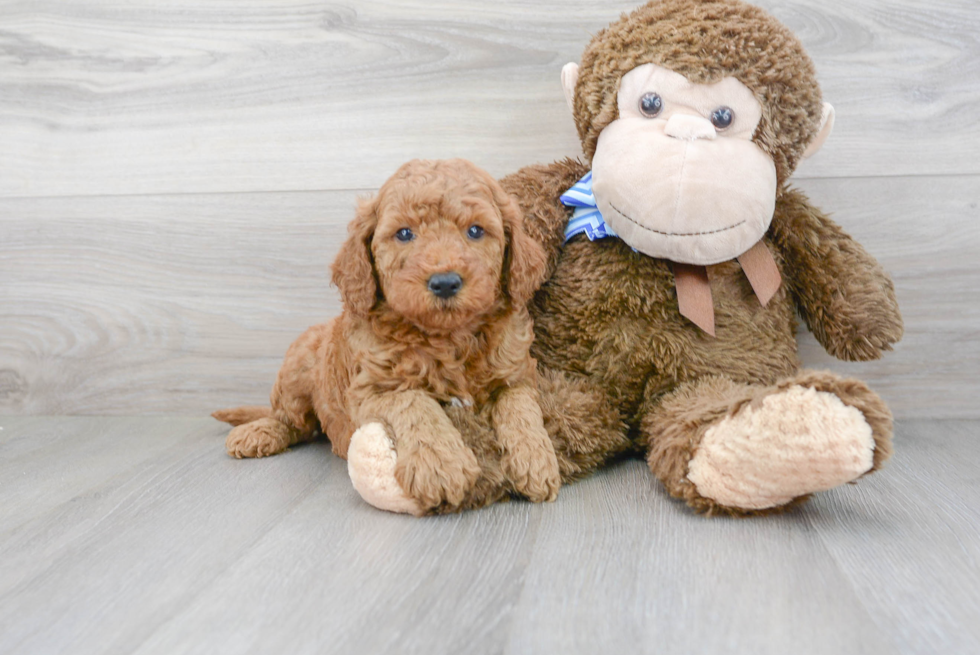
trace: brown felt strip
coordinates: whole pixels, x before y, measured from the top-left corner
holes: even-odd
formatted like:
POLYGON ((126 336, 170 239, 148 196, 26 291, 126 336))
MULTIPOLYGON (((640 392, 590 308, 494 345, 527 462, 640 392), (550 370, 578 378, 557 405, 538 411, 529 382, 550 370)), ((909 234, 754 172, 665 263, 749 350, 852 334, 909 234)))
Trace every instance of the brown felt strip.
POLYGON ((714 315, 712 297, 706 267, 702 266, 685 264, 673 262, 673 270, 680 313, 710 335, 715 337, 714 315))
POLYGON ((737 258, 757 297, 762 305, 766 306, 781 284, 781 276, 777 265, 770 251, 763 242, 759 241, 751 248, 737 258))

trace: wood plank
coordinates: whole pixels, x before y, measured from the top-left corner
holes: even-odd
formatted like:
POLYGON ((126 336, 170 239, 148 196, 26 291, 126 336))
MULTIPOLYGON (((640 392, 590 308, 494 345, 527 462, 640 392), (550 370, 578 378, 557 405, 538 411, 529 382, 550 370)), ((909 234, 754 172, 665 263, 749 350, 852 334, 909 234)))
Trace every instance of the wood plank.
MULTIPOLYGON (((61 487, 72 496, 57 506, 46 508, 18 527, 0 534, 0 653, 90 653, 129 652, 170 616, 178 611, 319 485, 332 483, 322 463, 332 457, 326 444, 307 445, 301 452, 258 462, 233 460, 223 453, 223 428, 213 421, 167 419, 143 422, 137 431, 132 420, 59 419, 55 424, 66 438, 93 447, 93 456, 83 464, 102 474, 105 482, 92 486, 82 477, 63 474, 63 468, 80 465, 66 452, 60 459, 38 456, 22 458, 23 475, 35 478, 36 498, 44 501, 47 487, 61 487), (120 452, 131 449, 149 452, 157 442, 166 446, 151 463, 128 463, 120 452)), ((5 419, 0 443, 29 436, 39 422, 5 419)), ((340 470, 348 502, 358 501, 344 471, 340 470)), ((12 500, 22 507, 31 501, 16 495, 12 500)), ((343 490, 333 500, 343 504, 343 490)))
POLYGON ((977 483, 976 463, 980 454, 980 428, 976 421, 917 420, 900 422, 896 440, 896 456, 880 474, 849 489, 836 490, 817 497, 806 517, 839 564, 876 625, 891 632, 901 653, 980 653, 980 595, 977 584, 980 574, 980 487, 977 483))
MULTIPOLYGON (((976 618, 980 613, 980 513, 975 471, 980 421, 900 421, 895 459, 871 478, 817 497, 804 508, 784 515, 744 520, 700 518, 666 496, 641 461, 626 461, 562 490, 557 503, 541 506, 515 502, 468 514, 419 520, 379 512, 365 505, 350 488, 344 465, 323 443, 304 445, 277 457, 255 461, 234 461, 221 452, 221 427, 206 419, 143 418, 138 433, 131 418, 4 418, 0 452, 13 452, 35 495, 3 496, 20 507, 36 501, 46 504, 13 530, 0 523, 0 651, 7 653, 304 653, 399 652, 452 653, 594 652, 869 653, 975 652, 980 645, 976 618), (92 447, 88 477, 71 474, 73 453, 58 458, 43 448, 75 442, 92 447), (126 458, 134 445, 148 446, 146 462, 126 458), (54 505, 47 502, 50 487, 63 487, 64 497, 54 505)), ((5 468, 0 490, 11 480, 5 468)))
POLYGON ((0 460, 0 492, 5 500, 0 505, 0 534, 9 534, 17 531, 21 525, 66 504, 72 504, 94 494, 104 495, 106 489, 130 483, 144 472, 158 466, 157 460, 172 451, 188 447, 200 440, 200 423, 192 423, 195 429, 189 430, 187 418, 172 420, 173 430, 168 439, 138 440, 144 420, 140 418, 110 419, 75 418, 56 423, 44 418, 18 419, 12 423, 0 420, 3 430, 3 456, 0 460), (131 448, 118 448, 120 435, 127 435, 131 448), (46 484, 51 480, 58 480, 56 485, 46 484))
POLYGON ((544 515, 521 600, 515 609, 515 622, 507 653, 550 652, 575 653, 617 652, 642 653, 794 653, 895 652, 888 631, 874 623, 823 544, 800 513, 749 520, 695 517, 683 504, 670 500, 642 462, 632 461, 562 490, 559 510, 544 515))
MULTIPOLYGON (((0 292, 0 412, 25 414, 205 414, 221 406, 265 402, 287 345, 307 326, 325 320, 340 310, 336 291, 329 287, 328 266, 344 236, 357 193, 345 192, 0 200, 0 292)), ((884 395, 899 416, 980 417, 980 382, 975 369, 980 357, 980 275, 974 261, 980 249, 980 176, 929 178, 870 178, 802 181, 799 185, 877 256, 894 277, 906 323, 906 338, 880 362, 849 364, 831 359, 807 333, 801 336, 801 351, 806 364, 863 378, 884 395)))
MULTIPOLYGON (((381 0, 311 4, 300 0, 160 3, 99 0, 71 2, 19 0, 0 6, 5 58, 0 70, 0 197, 376 188, 400 163, 412 158, 468 157, 500 176, 526 164, 579 154, 580 148, 558 84, 562 64, 578 59, 591 34, 637 4, 634 0, 610 3, 504 0, 488 4, 480 0, 428 3, 381 0)), ((876 0, 864 2, 761 1, 802 38, 817 65, 826 98, 837 106, 837 130, 820 155, 800 168, 800 177, 980 173, 975 151, 980 143, 980 121, 974 107, 980 95, 980 15, 973 0, 923 4, 915 0, 876 0)))
MULTIPOLYGON (((331 484, 320 487, 190 604, 152 634, 135 652, 140 654, 209 653, 473 653, 478 655, 502 652, 513 621, 516 601, 525 583, 524 575, 542 516, 552 508, 519 501, 477 512, 422 520, 379 512, 363 503, 337 502, 338 488, 331 484)), ((330 481, 346 475, 344 464, 335 457, 327 466, 330 481)))
POLYGON ((93 414, 200 413, 245 400, 265 402, 286 348, 303 329, 339 311, 337 293, 329 287, 328 266, 341 242, 354 207, 354 192, 319 194, 141 197, 6 202, 0 230, 0 406, 7 413, 60 414, 93 414))

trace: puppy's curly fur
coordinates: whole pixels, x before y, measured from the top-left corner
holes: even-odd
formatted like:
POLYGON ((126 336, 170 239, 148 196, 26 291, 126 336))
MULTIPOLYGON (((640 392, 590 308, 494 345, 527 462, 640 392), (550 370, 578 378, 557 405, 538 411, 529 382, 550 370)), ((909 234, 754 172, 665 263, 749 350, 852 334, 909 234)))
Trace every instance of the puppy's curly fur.
POLYGON ((273 455, 322 431, 330 440, 335 453, 345 458, 353 431, 367 422, 381 422, 395 446, 398 464, 396 475, 401 486, 426 509, 459 505, 482 473, 477 460, 445 412, 446 406, 463 404, 491 417, 503 472, 516 491, 535 501, 554 500, 560 483, 558 462, 539 407, 535 360, 528 354, 534 333, 526 305, 545 277, 545 256, 541 247, 525 233, 518 205, 490 175, 465 160, 415 161, 405 164, 383 186, 376 197, 362 201, 333 267, 333 280, 341 294, 345 311, 336 319, 309 329, 290 346, 271 395, 271 407, 245 407, 213 413, 217 419, 236 425, 227 438, 227 451, 236 458, 273 455), (438 294, 432 276, 456 274, 461 282, 457 292, 438 294))

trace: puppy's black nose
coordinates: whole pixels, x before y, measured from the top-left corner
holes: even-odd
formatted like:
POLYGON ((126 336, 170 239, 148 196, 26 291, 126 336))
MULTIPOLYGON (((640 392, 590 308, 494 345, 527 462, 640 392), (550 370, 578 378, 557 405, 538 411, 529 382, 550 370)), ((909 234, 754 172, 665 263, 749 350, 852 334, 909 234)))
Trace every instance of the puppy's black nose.
POLYGON ((463 281, 459 274, 452 272, 446 273, 438 273, 429 278, 428 283, 429 290, 435 295, 440 298, 447 299, 456 295, 462 286, 463 281))

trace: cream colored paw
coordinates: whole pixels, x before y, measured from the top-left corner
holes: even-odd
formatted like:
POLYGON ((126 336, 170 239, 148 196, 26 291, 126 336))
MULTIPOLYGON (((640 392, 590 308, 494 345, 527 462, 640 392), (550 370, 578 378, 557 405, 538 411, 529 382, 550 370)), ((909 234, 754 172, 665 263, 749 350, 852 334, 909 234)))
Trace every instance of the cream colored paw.
POLYGON ((379 509, 397 513, 404 513, 420 516, 423 510, 417 502, 406 494, 398 483, 394 474, 397 461, 395 449, 383 425, 379 423, 369 423, 359 428, 352 436, 347 454, 348 472, 355 489, 365 502, 379 509))
POLYGON ((871 469, 873 463, 874 441, 871 428, 860 411, 844 404, 836 395, 795 385, 783 392, 767 396, 758 407, 748 406, 708 429, 689 465, 688 477, 701 495, 727 506, 748 509, 763 509, 783 505, 797 497, 832 488, 851 481, 871 469))

